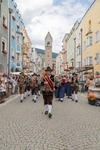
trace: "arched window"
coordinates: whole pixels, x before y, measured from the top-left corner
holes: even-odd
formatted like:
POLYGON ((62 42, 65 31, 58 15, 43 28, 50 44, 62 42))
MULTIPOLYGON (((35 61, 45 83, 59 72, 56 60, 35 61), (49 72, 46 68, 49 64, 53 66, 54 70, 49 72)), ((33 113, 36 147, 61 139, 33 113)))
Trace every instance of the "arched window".
POLYGON ((47 43, 47 46, 51 45, 50 44, 49 40, 47 43))

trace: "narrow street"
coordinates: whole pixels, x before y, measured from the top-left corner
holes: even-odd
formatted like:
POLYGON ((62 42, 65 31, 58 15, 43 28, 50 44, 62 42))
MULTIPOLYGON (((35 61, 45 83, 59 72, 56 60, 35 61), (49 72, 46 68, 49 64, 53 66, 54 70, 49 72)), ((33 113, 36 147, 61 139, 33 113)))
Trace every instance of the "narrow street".
POLYGON ((66 97, 63 103, 59 102, 54 99, 53 102, 53 115, 51 119, 48 118, 48 116, 44 115, 44 110, 42 96, 38 99, 37 103, 32 102, 32 98, 31 96, 26 99, 23 103, 20 103, 20 99, 18 98, 14 100, 9 100, 9 101, 6 105, 1 104, 0 107, 0 150, 100 150, 100 107, 97 107, 88 105, 86 97, 84 94, 79 94, 79 103, 72 102, 72 100, 66 97))

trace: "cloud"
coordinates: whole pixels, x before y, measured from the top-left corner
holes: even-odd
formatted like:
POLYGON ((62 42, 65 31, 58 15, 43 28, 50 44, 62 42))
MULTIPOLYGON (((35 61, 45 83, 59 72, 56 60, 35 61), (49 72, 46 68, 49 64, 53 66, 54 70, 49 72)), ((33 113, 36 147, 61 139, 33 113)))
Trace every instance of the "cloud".
POLYGON ((87 6, 85 2, 84 6, 81 0, 81 2, 78 0, 55 0, 56 1, 50 0, 37 0, 33 2, 33 0, 24 0, 26 1, 20 0, 15 0, 21 13, 28 31, 28 33, 30 37, 34 47, 44 48, 44 40, 46 35, 48 31, 50 32, 53 38, 53 51, 57 52, 61 51, 62 45, 62 40, 64 36, 65 33, 70 32, 70 30, 76 21, 81 19, 88 7, 88 4, 87 6))

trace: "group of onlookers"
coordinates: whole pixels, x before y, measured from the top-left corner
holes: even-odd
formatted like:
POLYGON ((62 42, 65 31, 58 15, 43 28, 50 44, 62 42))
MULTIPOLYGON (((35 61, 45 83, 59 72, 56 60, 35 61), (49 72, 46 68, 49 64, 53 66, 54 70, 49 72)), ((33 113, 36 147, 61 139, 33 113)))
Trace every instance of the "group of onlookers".
POLYGON ((4 99, 8 97, 12 94, 14 94, 18 92, 18 86, 17 82, 18 78, 19 77, 15 76, 10 77, 5 73, 2 74, 1 72, 0 77, 0 100, 1 102, 5 100, 4 99))
POLYGON ((96 72, 95 77, 93 76, 89 76, 86 81, 85 85, 86 89, 85 87, 87 93, 90 87, 91 88, 99 88, 100 86, 100 73, 98 72, 96 72))

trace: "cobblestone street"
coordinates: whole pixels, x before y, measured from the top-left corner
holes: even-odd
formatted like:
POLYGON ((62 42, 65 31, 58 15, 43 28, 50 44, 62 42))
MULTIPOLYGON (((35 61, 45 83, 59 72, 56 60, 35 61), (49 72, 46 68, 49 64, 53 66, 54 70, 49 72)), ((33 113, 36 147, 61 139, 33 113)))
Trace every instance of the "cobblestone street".
POLYGON ((84 94, 79 95, 79 103, 72 102, 70 99, 65 98, 65 99, 63 103, 59 102, 54 99, 53 104, 53 115, 51 119, 44 115, 44 110, 42 97, 39 97, 37 103, 33 103, 32 101, 32 97, 30 96, 22 103, 21 104, 19 98, 16 99, 10 102, 5 105, 0 106, 0 150, 100 150, 100 107, 97 107, 88 105, 87 101, 84 94))

